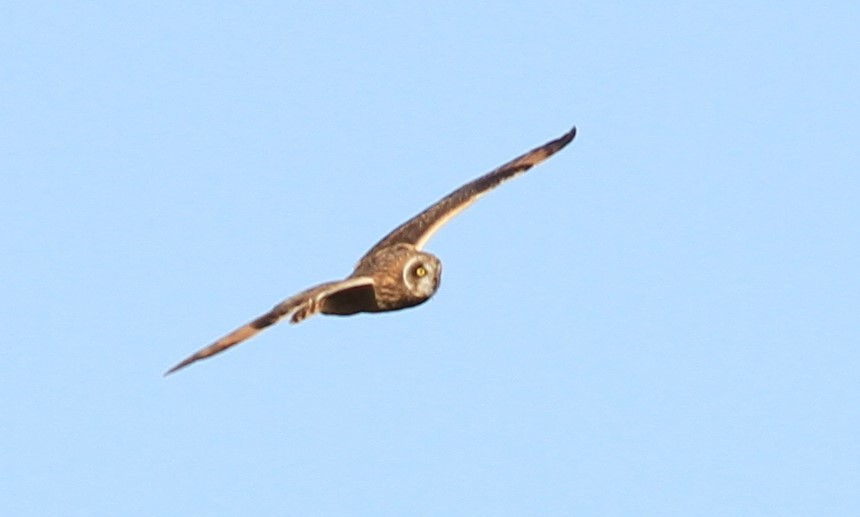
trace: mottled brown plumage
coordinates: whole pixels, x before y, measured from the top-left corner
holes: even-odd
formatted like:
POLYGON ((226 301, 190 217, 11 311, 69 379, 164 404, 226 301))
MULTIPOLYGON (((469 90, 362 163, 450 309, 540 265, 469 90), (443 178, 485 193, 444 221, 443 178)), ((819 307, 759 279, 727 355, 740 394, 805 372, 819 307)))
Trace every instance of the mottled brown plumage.
POLYGON ((297 323, 315 314, 349 315, 361 312, 377 312, 392 311, 419 305, 434 295, 440 284, 442 267, 439 258, 420 250, 435 231, 481 196, 501 183, 530 169, 564 147, 575 137, 576 128, 572 128, 568 133, 535 149, 464 185, 392 231, 371 248, 359 261, 351 275, 343 280, 324 283, 301 292, 276 305, 272 310, 230 333, 192 355, 167 371, 165 376, 199 360, 212 356, 247 339, 288 316, 291 323, 297 323))

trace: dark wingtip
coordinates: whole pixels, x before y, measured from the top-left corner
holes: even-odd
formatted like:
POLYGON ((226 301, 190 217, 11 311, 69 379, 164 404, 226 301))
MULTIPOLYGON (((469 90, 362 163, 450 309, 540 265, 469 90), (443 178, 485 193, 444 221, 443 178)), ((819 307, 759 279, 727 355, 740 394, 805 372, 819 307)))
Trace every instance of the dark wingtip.
POLYGON ((544 159, 554 154, 563 148, 573 140, 576 135, 577 130, 574 125, 569 131, 560 137, 544 145, 538 149, 543 149, 546 153, 544 159))
POLYGON ((573 126, 569 132, 564 135, 559 139, 559 143, 560 143, 562 147, 570 142, 575 138, 577 131, 576 126, 573 126))
POLYGON ((162 375, 166 377, 196 361, 196 358, 192 356, 184 360, 168 370, 162 375))

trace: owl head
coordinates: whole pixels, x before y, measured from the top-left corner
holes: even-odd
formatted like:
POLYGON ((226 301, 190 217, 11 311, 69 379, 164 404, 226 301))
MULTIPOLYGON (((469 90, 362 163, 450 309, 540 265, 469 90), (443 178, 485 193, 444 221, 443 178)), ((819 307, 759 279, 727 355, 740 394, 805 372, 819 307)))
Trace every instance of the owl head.
POLYGON ((442 265, 440 260, 434 255, 424 252, 417 251, 406 259, 402 271, 402 278, 405 286, 409 294, 422 300, 428 299, 436 292, 440 285, 442 265))

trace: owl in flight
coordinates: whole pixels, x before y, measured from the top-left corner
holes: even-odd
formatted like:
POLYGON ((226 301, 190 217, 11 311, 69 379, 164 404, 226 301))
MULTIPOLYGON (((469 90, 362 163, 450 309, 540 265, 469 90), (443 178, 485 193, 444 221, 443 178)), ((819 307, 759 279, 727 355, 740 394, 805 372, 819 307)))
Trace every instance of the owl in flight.
POLYGON ((392 231, 370 249, 359 261, 351 275, 342 280, 327 282, 305 290, 281 302, 268 312, 221 338, 182 361, 164 374, 168 375, 196 361, 207 358, 242 342, 268 327, 287 317, 295 324, 315 314, 349 315, 361 312, 379 312, 399 310, 421 304, 434 295, 440 285, 441 273, 441 261, 435 256, 421 250, 436 230, 483 195, 503 182, 528 170, 560 150, 574 139, 576 132, 575 126, 568 133, 533 150, 462 186, 392 231))

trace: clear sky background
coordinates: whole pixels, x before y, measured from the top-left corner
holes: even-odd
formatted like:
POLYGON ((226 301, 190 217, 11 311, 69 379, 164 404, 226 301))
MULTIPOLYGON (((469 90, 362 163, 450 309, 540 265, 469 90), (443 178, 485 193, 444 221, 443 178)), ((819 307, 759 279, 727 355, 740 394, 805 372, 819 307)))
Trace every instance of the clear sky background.
POLYGON ((13 516, 468 515, 860 515, 860 158, 860 9, 855 2, 511 2, 213 3, 155 2, 6 3, 0 9, 0 262, 0 324, 0 514, 13 516), (442 288, 426 305, 400 313, 313 318, 297 326, 279 325, 241 346, 165 379, 161 373, 185 356, 302 288, 347 275, 360 255, 389 230, 463 183, 574 126, 580 133, 569 147, 539 167, 492 192, 444 227, 427 246, 445 262, 442 288))

